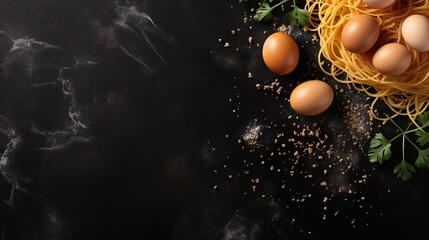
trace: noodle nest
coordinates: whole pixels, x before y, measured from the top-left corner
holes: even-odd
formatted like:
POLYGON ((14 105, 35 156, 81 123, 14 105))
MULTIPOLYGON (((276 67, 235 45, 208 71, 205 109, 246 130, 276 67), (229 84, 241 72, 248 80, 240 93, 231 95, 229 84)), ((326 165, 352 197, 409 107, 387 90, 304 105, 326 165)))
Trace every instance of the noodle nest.
POLYGON ((429 105, 429 52, 419 52, 409 47, 401 36, 401 26, 403 21, 412 14, 419 14, 429 17, 429 0, 413 0, 403 1, 399 0, 389 7, 381 9, 368 8, 361 0, 307 0, 305 8, 310 12, 309 26, 310 30, 319 32, 320 49, 318 58, 319 64, 322 70, 339 82, 348 84, 359 91, 363 91, 369 96, 373 98, 370 111, 374 118, 385 121, 389 118, 378 110, 380 99, 384 102, 393 113, 390 118, 402 115, 407 116, 416 124, 416 117, 425 112, 429 105), (341 43, 341 32, 344 24, 354 16, 364 14, 375 17, 379 23, 380 29, 380 36, 375 46, 365 54, 357 54, 347 51, 341 43), (407 46, 412 56, 412 62, 407 71, 399 75, 393 76, 384 75, 376 71, 371 60, 375 50, 387 43, 393 42, 407 46))

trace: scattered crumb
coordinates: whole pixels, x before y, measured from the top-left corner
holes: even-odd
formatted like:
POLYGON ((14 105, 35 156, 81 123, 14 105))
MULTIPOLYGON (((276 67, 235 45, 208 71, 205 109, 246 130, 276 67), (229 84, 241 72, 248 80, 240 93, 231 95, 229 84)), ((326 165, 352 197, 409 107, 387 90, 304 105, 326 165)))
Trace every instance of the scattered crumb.
MULTIPOLYGON (((289 103, 289 96, 296 84, 320 76, 318 72, 319 66, 317 62, 304 62, 308 70, 302 75, 277 77, 258 72, 247 63, 240 65, 241 69, 248 69, 234 76, 234 94, 230 96, 228 102, 232 107, 232 113, 244 125, 236 133, 229 130, 225 137, 230 144, 235 144, 236 157, 225 159, 212 174, 227 180, 225 184, 247 184, 245 189, 237 189, 237 196, 272 198, 275 193, 282 196, 281 201, 288 207, 302 207, 312 195, 312 201, 320 201, 323 214, 318 216, 328 222, 338 215, 345 215, 343 206, 369 211, 365 203, 370 201, 364 192, 371 176, 370 170, 362 168, 360 162, 365 153, 365 146, 371 136, 373 121, 368 111, 370 98, 357 94, 347 87, 340 84, 333 84, 335 92, 346 100, 352 93, 354 98, 349 101, 339 100, 334 110, 319 118, 301 117, 291 110, 289 103), (255 120, 246 126, 248 120, 239 114, 243 98, 239 91, 247 88, 249 84, 257 89, 256 93, 262 95, 269 104, 261 104, 250 102, 243 103, 254 110, 255 120), (330 205, 340 200, 342 205, 330 205), (246 79, 256 79, 251 81, 242 81, 246 79), (271 181, 266 181, 267 176, 271 181), (236 140, 233 136, 239 136, 236 140)), ((223 51, 230 52, 232 57, 237 54, 260 52, 263 40, 271 31, 264 30, 252 20, 253 14, 244 13, 242 22, 231 30, 227 30, 223 39, 219 38, 219 48, 231 48, 223 51)), ((298 28, 274 22, 271 27, 275 30, 289 34, 295 38, 303 48, 310 48, 309 53, 316 54, 314 59, 317 60, 318 35, 307 28, 298 28)), ((355 219, 348 218, 353 226, 360 222, 355 219)), ((322 77, 321 80, 336 83, 330 78, 322 77)), ((330 67, 329 63, 322 61, 320 65, 330 67)), ((246 99, 251 99, 252 95, 246 95, 246 99)), ((299 221, 298 217, 291 222, 299 221)), ((219 189, 216 184, 213 189, 219 189)), ((253 7, 250 12, 254 13, 253 7)))

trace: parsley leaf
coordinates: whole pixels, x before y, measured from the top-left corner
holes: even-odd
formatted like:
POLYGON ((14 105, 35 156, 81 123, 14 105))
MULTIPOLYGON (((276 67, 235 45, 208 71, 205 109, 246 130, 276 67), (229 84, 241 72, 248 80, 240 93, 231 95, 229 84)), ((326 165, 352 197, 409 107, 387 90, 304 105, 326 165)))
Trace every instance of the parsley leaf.
POLYGON ((417 142, 421 145, 419 146, 423 146, 428 143, 429 143, 429 132, 416 131, 416 133, 415 133, 418 138, 417 137, 417 142))
POLYGON ((425 113, 417 117, 417 122, 421 125, 421 129, 422 128, 429 126, 429 112, 425 112, 425 113))
POLYGON ((286 17, 292 25, 297 26, 301 26, 303 27, 307 25, 310 16, 308 11, 306 9, 302 9, 294 5, 294 7, 292 11, 286 14, 286 17))
POLYGON ((272 14, 272 10, 277 6, 272 7, 266 2, 262 2, 264 3, 261 3, 255 14, 253 18, 254 18, 255 21, 263 21, 261 20, 268 21, 274 19, 274 15, 272 14))
POLYGON ((390 149, 391 145, 391 141, 386 138, 382 133, 377 133, 370 143, 370 147, 368 155, 370 162, 377 162, 382 163, 382 162, 390 159, 392 155, 392 153, 390 149))
POLYGON ((420 168, 429 168, 429 148, 426 149, 417 151, 419 152, 417 160, 415 162, 415 166, 419 167, 420 168))
POLYGON ((404 160, 395 167, 393 172, 397 174, 398 177, 405 181, 409 180, 414 172, 415 172, 415 167, 411 165, 411 164, 404 160))

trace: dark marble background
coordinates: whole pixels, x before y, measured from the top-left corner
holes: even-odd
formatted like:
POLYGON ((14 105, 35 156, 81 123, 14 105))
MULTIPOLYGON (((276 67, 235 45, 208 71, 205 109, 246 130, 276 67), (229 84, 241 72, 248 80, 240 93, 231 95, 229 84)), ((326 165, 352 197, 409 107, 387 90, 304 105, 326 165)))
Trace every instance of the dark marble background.
MULTIPOLYGON (((230 240, 273 239, 373 239, 378 238, 409 239, 425 232, 429 221, 428 187, 429 173, 419 169, 413 178, 405 183, 395 177, 392 172, 394 164, 378 165, 369 164, 364 151, 369 144, 368 136, 379 130, 380 123, 369 118, 367 97, 337 84, 317 69, 317 41, 312 41, 313 33, 294 28, 287 29, 300 45, 301 60, 297 70, 287 76, 279 77, 268 71, 261 60, 261 46, 265 38, 285 21, 281 17, 275 27, 270 23, 255 23, 250 19, 252 4, 238 4, 238 0, 152 0, 130 1, 96 0, 0 0, 0 171, 0 239, 82 240, 89 239, 220 239, 230 240), (315 78, 324 79, 335 87, 335 102, 327 112, 312 118, 298 116, 291 110, 287 101, 291 91, 298 82, 315 78), (321 141, 311 136, 298 136, 293 132, 308 128, 320 132, 324 147, 312 153, 304 149, 321 141), (276 78, 278 82, 274 90, 257 88, 255 84, 270 85, 276 78), (300 145, 290 142, 295 137, 300 145)), ((387 126, 380 129, 388 134, 394 130, 387 126)))

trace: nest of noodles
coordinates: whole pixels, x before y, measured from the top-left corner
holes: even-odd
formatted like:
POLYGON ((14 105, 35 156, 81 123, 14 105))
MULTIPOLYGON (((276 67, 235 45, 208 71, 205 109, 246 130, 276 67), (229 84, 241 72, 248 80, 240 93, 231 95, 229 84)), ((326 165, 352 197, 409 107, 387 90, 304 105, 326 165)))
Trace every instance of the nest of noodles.
POLYGON ((426 111, 429 105, 429 52, 419 52, 409 47, 401 36, 401 30, 402 22, 410 15, 419 14, 429 17, 429 0, 419 0, 397 1, 391 6, 381 9, 370 8, 360 0, 307 0, 305 8, 310 12, 309 29, 318 32, 320 44, 320 50, 318 60, 322 70, 339 82, 348 84, 359 91, 363 91, 373 99, 370 110, 374 118, 384 121, 389 117, 381 115, 376 106, 380 100, 386 104, 393 113, 392 118, 400 115, 407 116, 416 124, 416 117, 426 111), (347 51, 341 43, 341 32, 344 25, 354 16, 364 14, 375 17, 379 23, 380 29, 380 36, 375 46, 369 51, 364 54, 357 54, 347 51), (376 71, 372 64, 372 56, 377 49, 387 43, 393 42, 405 45, 410 51, 412 58, 411 64, 407 71, 399 75, 393 76, 384 75, 376 71), (325 65, 325 59, 331 63, 325 65))

